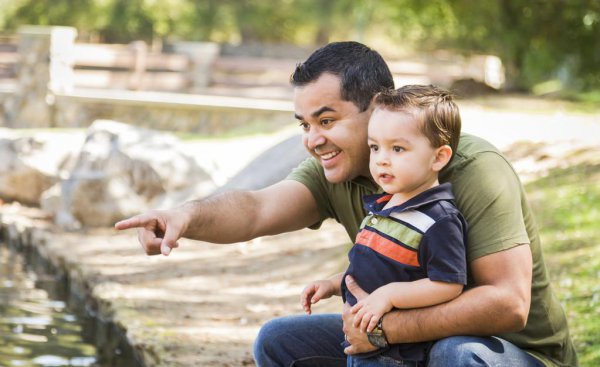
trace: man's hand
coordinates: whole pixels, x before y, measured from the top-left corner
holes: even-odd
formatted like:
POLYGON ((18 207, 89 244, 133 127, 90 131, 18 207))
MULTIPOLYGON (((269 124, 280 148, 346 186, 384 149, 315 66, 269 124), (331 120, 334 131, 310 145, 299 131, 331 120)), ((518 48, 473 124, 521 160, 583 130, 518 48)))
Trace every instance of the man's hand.
POLYGON ((338 293, 338 287, 334 284, 332 280, 328 279, 324 280, 320 280, 314 281, 308 284, 301 293, 300 301, 303 308, 307 314, 311 315, 311 305, 316 303, 320 300, 329 298, 334 295, 338 293))
POLYGON ((188 225, 187 216, 180 211, 176 210, 167 210, 165 211, 151 211, 120 221, 115 224, 115 228, 119 230, 134 228, 138 228, 138 241, 142 246, 147 255, 156 255, 161 253, 166 256, 170 253, 172 249, 179 247, 178 239, 182 237, 188 225))
MULTIPOLYGON (((346 336, 347 341, 351 344, 350 346, 345 348, 344 353, 350 355, 369 352, 377 349, 377 347, 373 346, 368 340, 366 333, 360 331, 360 329, 354 326, 354 313, 352 313, 351 308, 347 302, 344 306, 343 319, 343 330, 346 336)), ((358 301, 366 298, 369 294, 364 291, 349 274, 345 279, 347 288, 358 301)))

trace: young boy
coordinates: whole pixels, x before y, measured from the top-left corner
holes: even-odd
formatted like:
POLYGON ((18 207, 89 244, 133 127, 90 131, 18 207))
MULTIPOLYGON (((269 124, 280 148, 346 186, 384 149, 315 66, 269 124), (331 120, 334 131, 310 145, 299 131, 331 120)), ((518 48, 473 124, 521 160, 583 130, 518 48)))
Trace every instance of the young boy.
POLYGON ((394 308, 415 308, 429 306, 449 301, 459 295, 467 281, 465 251, 466 223, 456 207, 449 183, 439 184, 438 173, 450 160, 458 145, 461 123, 458 108, 447 91, 433 86, 411 85, 377 95, 374 100, 375 108, 368 125, 368 143, 371 151, 369 167, 372 177, 385 193, 364 197, 364 204, 369 213, 362 223, 354 245, 349 254, 350 264, 343 279, 350 274, 370 296, 358 302, 346 288, 345 279, 340 284, 332 280, 319 280, 311 283, 302 291, 301 302, 306 312, 311 314, 311 304, 334 295, 341 295, 355 314, 354 325, 369 333, 369 342, 381 348, 373 353, 356 357, 348 357, 348 366, 358 366, 384 362, 388 359, 401 360, 413 365, 425 365, 430 342, 388 345, 379 322, 383 315, 394 308))

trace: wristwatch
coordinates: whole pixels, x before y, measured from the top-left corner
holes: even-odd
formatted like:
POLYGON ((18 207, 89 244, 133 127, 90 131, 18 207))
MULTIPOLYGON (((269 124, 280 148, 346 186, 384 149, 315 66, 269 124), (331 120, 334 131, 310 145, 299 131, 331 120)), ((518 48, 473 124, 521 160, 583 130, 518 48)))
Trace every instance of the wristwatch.
POLYGON ((368 341, 374 346, 381 348, 385 348, 389 345, 382 327, 383 315, 378 321, 377 325, 372 331, 367 333, 368 341))

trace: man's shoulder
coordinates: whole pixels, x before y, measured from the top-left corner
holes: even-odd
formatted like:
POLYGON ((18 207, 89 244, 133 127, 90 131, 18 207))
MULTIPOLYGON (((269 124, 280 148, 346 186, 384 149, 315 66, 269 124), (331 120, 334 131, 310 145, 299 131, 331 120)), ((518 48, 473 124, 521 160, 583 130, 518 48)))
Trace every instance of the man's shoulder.
POLYGON ((441 182, 445 182, 449 181, 454 183, 460 177, 465 177, 464 173, 474 174, 475 176, 486 175, 494 171, 503 172, 507 172, 504 170, 513 170, 509 162, 499 149, 485 139, 469 134, 462 134, 459 143, 457 151, 450 162, 440 173, 440 178, 441 182))
POLYGON ((488 141, 480 137, 466 133, 462 133, 459 142, 457 152, 456 151, 457 156, 469 156, 485 152, 491 152, 500 153, 499 149, 492 144, 488 141))

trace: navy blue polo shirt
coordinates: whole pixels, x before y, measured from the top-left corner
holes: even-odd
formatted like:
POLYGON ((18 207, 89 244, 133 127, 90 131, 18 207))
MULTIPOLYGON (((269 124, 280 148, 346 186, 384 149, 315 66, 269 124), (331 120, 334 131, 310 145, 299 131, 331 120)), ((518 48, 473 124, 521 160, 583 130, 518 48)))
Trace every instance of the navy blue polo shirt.
MULTIPOLYGON (((391 208, 383 209, 393 195, 387 193, 364 196, 364 207, 369 213, 362 222, 354 245, 348 255, 350 263, 345 275, 352 275, 362 289, 369 293, 386 284, 393 282, 405 282, 428 278, 434 281, 467 284, 466 243, 466 222, 456 207, 450 183, 444 183, 423 192, 400 205, 391 208)), ((380 352, 393 358, 405 360, 425 360, 431 342, 424 343, 410 343, 393 345, 387 350, 380 352)), ((353 306, 356 302, 355 297, 348 291, 344 280, 341 281, 343 300, 353 306)))

